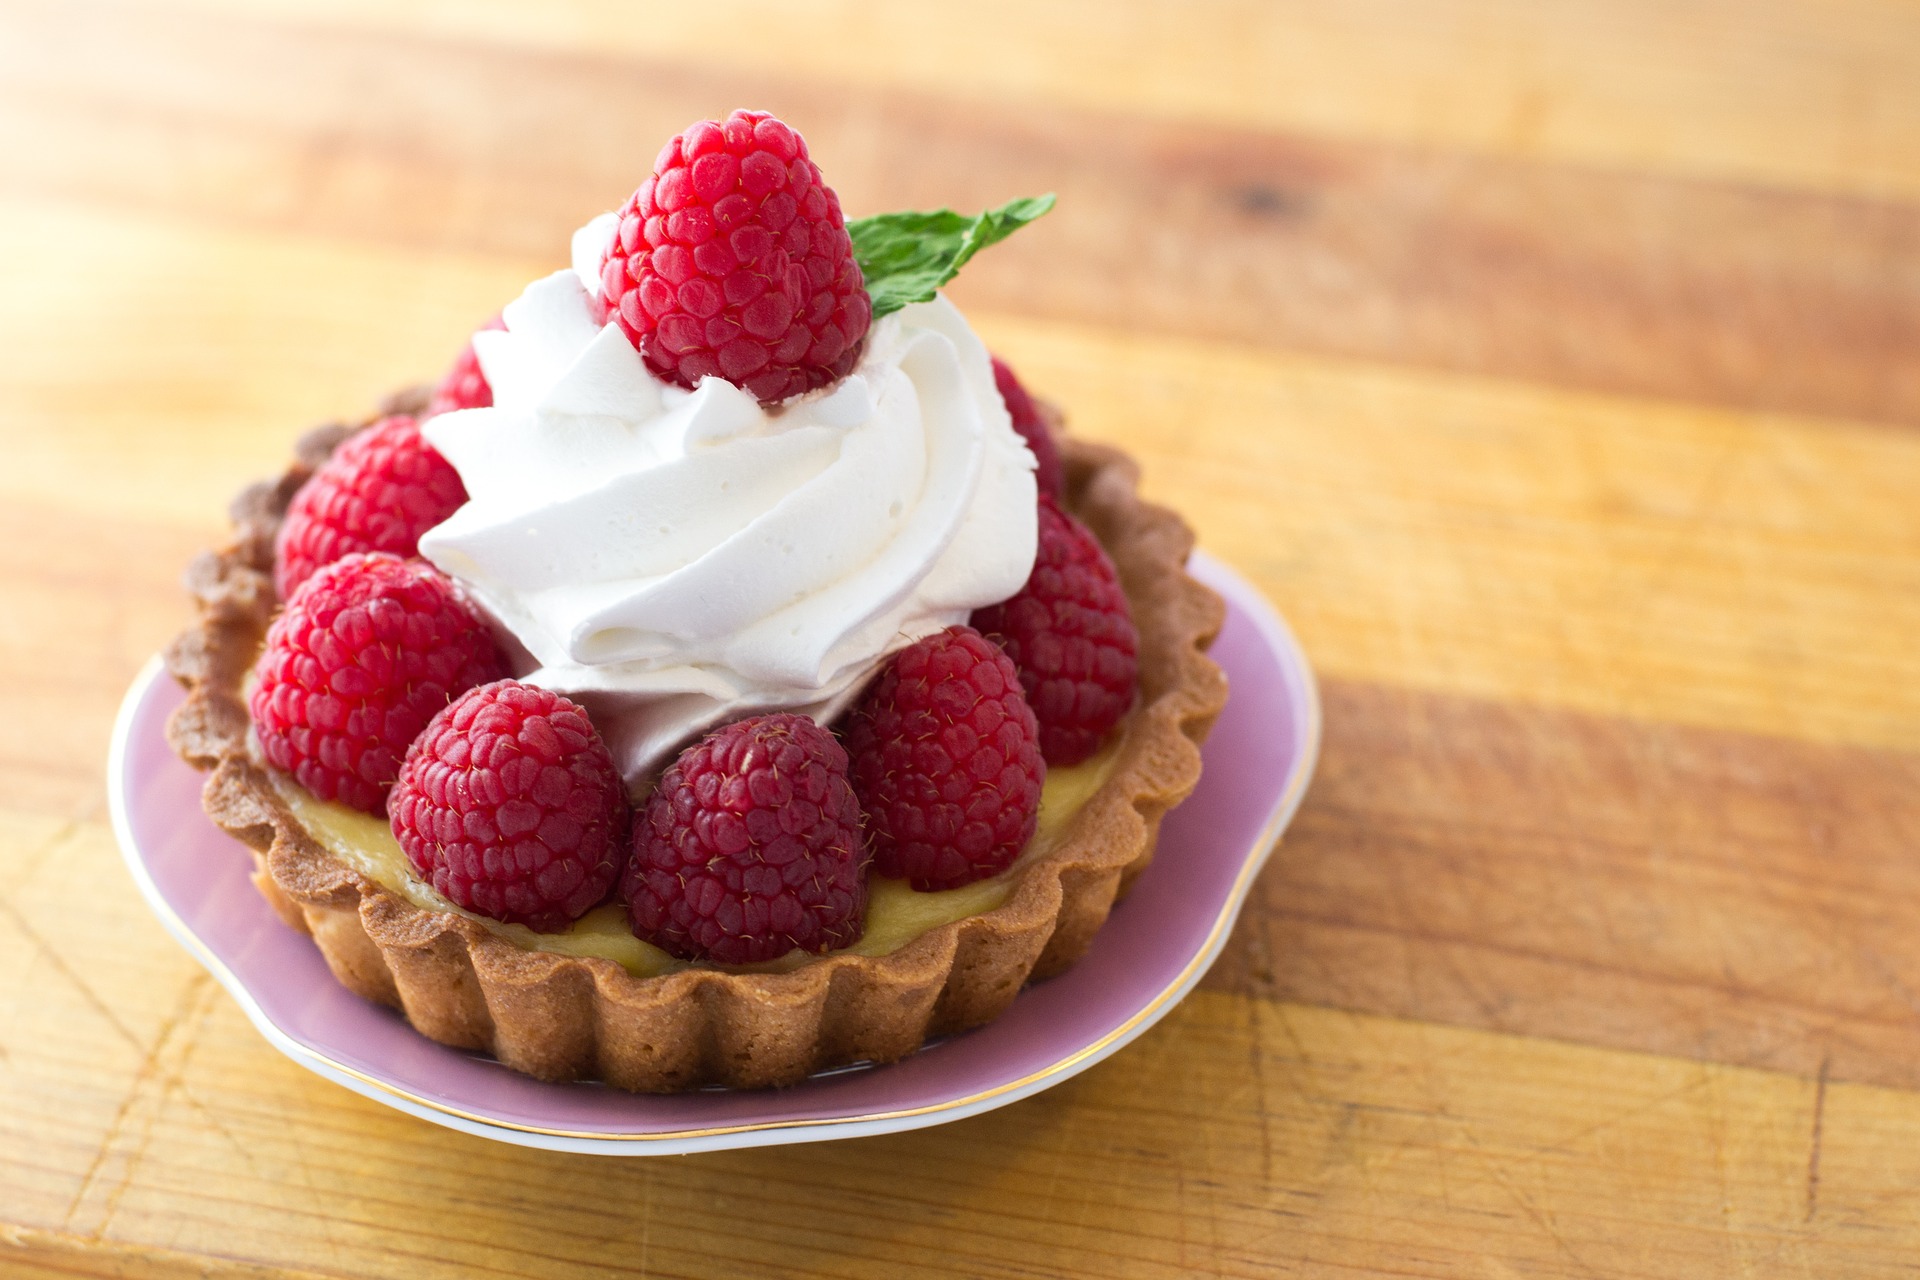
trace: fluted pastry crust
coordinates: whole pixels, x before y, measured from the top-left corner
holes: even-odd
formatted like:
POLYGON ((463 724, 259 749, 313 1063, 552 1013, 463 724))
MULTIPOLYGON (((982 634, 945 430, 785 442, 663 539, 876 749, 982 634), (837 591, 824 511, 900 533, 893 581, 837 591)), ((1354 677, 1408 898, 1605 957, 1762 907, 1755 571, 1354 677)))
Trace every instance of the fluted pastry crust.
MULTIPOLYGON (((1118 567, 1140 634, 1140 697, 1108 777, 1049 850, 1020 867, 1008 898, 998 908, 935 928, 886 956, 830 955, 778 974, 695 967, 642 979, 610 960, 525 950, 465 916, 421 909, 349 868, 304 831, 247 745, 249 724, 242 689, 277 604, 272 583, 273 538, 293 492, 354 428, 330 425, 308 433, 283 477, 247 488, 233 504, 234 539, 196 559, 186 575, 201 616, 168 650, 167 665, 189 694, 168 725, 169 741, 184 759, 210 773, 202 797, 208 816, 254 851, 257 887, 288 923, 312 936, 337 979, 360 996, 400 1009, 419 1032, 447 1045, 490 1052, 508 1067, 548 1080, 595 1078, 631 1091, 668 1092, 716 1084, 735 1087, 785 1086, 837 1064, 899 1060, 933 1037, 982 1025, 1004 1010, 1025 983, 1059 973, 1080 958, 1116 900, 1151 859, 1162 815, 1192 792, 1200 773, 1199 745, 1225 702, 1226 678, 1205 652, 1225 617, 1221 598, 1184 572, 1193 534, 1175 513, 1138 499, 1136 466, 1117 450, 1061 436, 1070 509, 1096 533, 1118 567)), ((395 396, 382 411, 417 411, 422 393, 395 396)))

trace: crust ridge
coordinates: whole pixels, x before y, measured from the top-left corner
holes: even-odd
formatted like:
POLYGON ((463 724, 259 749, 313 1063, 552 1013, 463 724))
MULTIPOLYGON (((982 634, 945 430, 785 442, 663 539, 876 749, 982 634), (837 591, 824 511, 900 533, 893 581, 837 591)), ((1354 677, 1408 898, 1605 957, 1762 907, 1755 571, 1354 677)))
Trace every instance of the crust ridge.
MULTIPOLYGON (((277 605, 272 584, 273 538, 294 491, 354 428, 332 425, 307 433, 283 476, 245 489, 233 505, 234 536, 225 547, 198 556, 185 575, 200 617, 167 648, 166 665, 188 694, 167 725, 170 744, 187 762, 209 772, 202 803, 211 819, 254 851, 256 885, 287 923, 311 935, 336 978, 362 997, 399 1009, 419 1031, 442 1044, 490 1052, 509 1067, 549 1081, 594 1078, 633 1091, 668 1092, 713 1085, 742 1088, 793 1084, 822 1069, 859 1061, 894 1062, 935 1037, 979 1026, 999 1015, 1026 983, 1057 974, 1081 957, 1114 904, 1151 860, 1161 820, 1199 781, 1201 743, 1226 700, 1226 677, 1205 653, 1225 618, 1222 599, 1184 571, 1194 536, 1179 515, 1138 498, 1138 468, 1119 450, 1061 436, 1069 508, 1093 529, 1117 565, 1140 631, 1141 691, 1112 771, 1051 849, 1024 867, 1000 907, 935 929, 883 956, 832 955, 780 974, 695 968, 639 979, 613 961, 525 950, 463 916, 422 910, 349 868, 305 833, 248 747, 249 722, 240 690, 277 605)), ((387 412, 417 409, 418 392, 404 392, 381 406, 387 412)))

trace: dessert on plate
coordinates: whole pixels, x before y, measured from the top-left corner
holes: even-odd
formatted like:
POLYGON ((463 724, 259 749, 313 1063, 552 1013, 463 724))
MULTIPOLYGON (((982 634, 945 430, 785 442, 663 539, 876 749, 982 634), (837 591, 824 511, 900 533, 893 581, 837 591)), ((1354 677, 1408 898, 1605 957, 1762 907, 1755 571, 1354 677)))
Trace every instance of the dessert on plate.
POLYGON ((1224 677, 1205 655, 1224 609, 1184 568, 1192 536, 1176 515, 1140 500, 1125 456, 1066 436, 939 290, 972 255, 1049 211, 1049 196, 979 214, 903 213, 846 221, 799 134, 767 113, 739 111, 676 135, 627 204, 574 234, 571 267, 536 281, 477 333, 438 386, 399 393, 364 423, 309 432, 286 473, 239 496, 232 540, 188 571, 201 616, 167 654, 189 695, 168 728, 177 752, 208 773, 206 812, 254 851, 258 888, 289 924, 309 933, 344 986, 401 1011, 422 1034, 545 1079, 594 1079, 642 1092, 789 1084, 837 1064, 890 1061, 999 1015, 1023 985, 1072 965, 1153 851, 1160 818, 1197 783, 1200 743, 1225 699, 1224 677))

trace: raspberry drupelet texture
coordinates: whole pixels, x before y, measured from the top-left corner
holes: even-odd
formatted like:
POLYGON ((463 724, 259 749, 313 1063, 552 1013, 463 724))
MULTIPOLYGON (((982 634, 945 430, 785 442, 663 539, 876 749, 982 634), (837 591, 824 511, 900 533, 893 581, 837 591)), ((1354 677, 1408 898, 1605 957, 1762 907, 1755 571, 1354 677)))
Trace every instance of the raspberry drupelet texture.
POLYGON ((507 675, 505 660, 487 626, 449 580, 429 565, 384 553, 356 553, 319 569, 298 588, 269 629, 248 708, 266 761, 289 774, 315 796, 379 815, 407 750, 429 720, 459 693, 507 675))
POLYGON ((453 514, 468 499, 462 480, 450 464, 423 438, 413 417, 392 415, 346 439, 293 496, 276 540, 275 581, 281 600, 287 600, 314 571, 350 553, 380 551, 408 557, 417 553, 418 537, 453 514))
POLYGON ((1132 705, 1135 696, 1138 639, 1127 600, 1112 563, 1092 533, 1043 493, 1039 502, 1038 548, 1034 568, 1020 592, 1006 601, 974 612, 970 624, 999 643, 1013 660, 1038 722, 1040 747, 1049 765, 1074 765, 1093 755, 1132 705))
POLYGON ((633 857, 621 886, 635 934, 682 958, 741 964, 771 961, 795 949, 818 954, 857 941, 864 922, 868 853, 856 800, 848 781, 846 752, 830 733, 802 715, 775 712, 730 724, 690 747, 666 771, 633 822, 633 857))
MULTIPOLYGON (((434 391, 424 417, 431 417, 454 410, 492 406, 493 392, 479 364, 471 339, 469 339, 434 391)), ((504 330, 506 326, 501 315, 496 315, 481 326, 481 330, 504 330)))
POLYGON ((871 321, 871 305, 835 193, 823 182, 800 134, 765 112, 735 111, 724 121, 700 121, 670 141, 657 158, 653 173, 619 213, 619 227, 601 262, 601 301, 660 378, 688 387, 716 375, 770 404, 838 379, 853 368, 871 321))
POLYGON ((1011 416, 1014 426, 1037 459, 1036 480, 1039 492, 1060 499, 1064 489, 1064 474, 1058 446, 1032 398, 1007 364, 997 357, 992 357, 992 367, 997 388, 1011 416))
POLYGON ((543 932, 558 932, 606 898, 627 861, 628 807, 623 783, 609 752, 582 708, 559 694, 509 679, 470 689, 443 708, 412 743, 387 804, 393 832, 412 865, 439 893, 469 911, 543 932))
POLYGON ((867 815, 875 868, 881 875, 907 879, 919 890, 947 890, 998 873, 1016 860, 1034 833, 1046 768, 1037 744, 1037 726, 1012 661, 999 647, 964 625, 930 636, 896 654, 844 725, 855 791, 867 815))

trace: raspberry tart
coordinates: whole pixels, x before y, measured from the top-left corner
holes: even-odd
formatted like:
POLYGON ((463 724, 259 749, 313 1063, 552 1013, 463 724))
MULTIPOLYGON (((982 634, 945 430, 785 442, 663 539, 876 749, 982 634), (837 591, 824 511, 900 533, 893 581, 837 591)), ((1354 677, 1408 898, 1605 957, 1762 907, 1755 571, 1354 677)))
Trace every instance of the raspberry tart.
POLYGON ((975 253, 1049 210, 1050 196, 966 217, 945 210, 848 220, 799 134, 767 113, 738 111, 675 136, 627 203, 575 233, 572 268, 537 281, 477 333, 437 386, 399 393, 363 423, 309 432, 286 473, 239 496, 232 540, 188 571, 201 616, 167 654, 189 696, 168 727, 175 750, 208 773, 206 811, 253 851, 259 890, 355 993, 400 1010, 421 1033, 547 1080, 595 1079, 636 1091, 783 1085, 846 1062, 887 1062, 998 1016, 1024 985, 1072 965, 1152 854, 1161 817, 1198 782, 1199 745, 1227 695, 1206 650, 1224 615, 1220 600, 1184 572, 1192 535, 1177 515, 1139 500, 1134 465, 1117 451, 1071 438, 937 290, 975 253))

